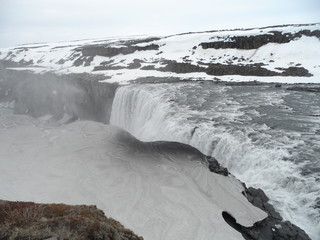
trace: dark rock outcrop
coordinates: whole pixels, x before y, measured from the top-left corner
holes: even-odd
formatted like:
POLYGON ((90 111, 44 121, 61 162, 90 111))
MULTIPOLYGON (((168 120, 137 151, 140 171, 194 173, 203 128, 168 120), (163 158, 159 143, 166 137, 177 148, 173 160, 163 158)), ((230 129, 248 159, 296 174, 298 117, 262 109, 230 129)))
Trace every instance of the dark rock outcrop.
POLYGON ((238 82, 226 82, 225 85, 228 86, 259 86, 263 84, 264 83, 259 82, 255 80, 254 81, 250 81, 238 82))
MULTIPOLYGON (((79 66, 84 64, 84 66, 90 66, 91 62, 92 62, 94 57, 96 56, 113 57, 121 54, 125 55, 134 53, 136 51, 159 50, 159 45, 154 44, 150 44, 145 46, 137 46, 137 44, 142 43, 146 43, 154 41, 160 38, 148 38, 146 39, 142 39, 123 41, 119 41, 120 47, 112 47, 108 44, 96 44, 79 47, 75 50, 75 56, 79 56, 74 62, 74 66, 79 66)), ((93 69, 97 71, 100 70, 109 70, 106 65, 102 66, 98 66, 93 69)))
POLYGON ((113 70, 118 70, 127 68, 128 69, 136 69, 141 67, 141 63, 144 61, 138 59, 134 59, 127 67, 121 66, 114 66, 113 63, 102 63, 101 65, 97 66, 94 67, 93 71, 113 70))
POLYGON ((207 158, 209 165, 209 169, 210 171, 224 176, 228 176, 229 172, 228 172, 227 168, 222 167, 218 161, 213 157, 208 156, 205 158, 207 158))
POLYGON ((159 45, 153 44, 149 44, 151 45, 143 46, 144 47, 129 45, 130 46, 118 47, 118 48, 101 45, 96 45, 84 46, 80 48, 76 49, 76 51, 82 52, 82 56, 88 57, 101 56, 108 57, 112 57, 121 54, 125 55, 134 53, 136 51, 159 50, 159 45))
POLYGON ((259 64, 245 65, 234 65, 214 64, 210 64, 206 71, 207 74, 212 75, 220 76, 225 75, 231 75, 254 76, 291 76, 304 77, 302 76, 309 77, 313 75, 311 74, 310 74, 308 70, 302 67, 290 67, 286 69, 284 68, 278 70, 282 70, 282 72, 281 73, 269 70, 260 66, 259 64))
POLYGON ((142 70, 155 70, 155 69, 154 65, 147 65, 140 68, 142 70))
POLYGON ((90 66, 90 65, 94 58, 93 56, 89 56, 87 57, 81 57, 75 60, 73 64, 73 65, 77 67, 80 66, 90 66))
POLYGON ((75 206, 62 204, 38 204, 31 202, 20 202, 4 201, 0 200, 0 239, 6 239, 19 240, 26 239, 30 240, 51 239, 72 239, 85 240, 89 239, 102 240, 143 240, 143 238, 138 236, 130 230, 125 228, 121 223, 111 218, 107 218, 103 212, 94 206, 79 205, 75 206))
POLYGON ((165 67, 161 67, 157 69, 157 70, 165 72, 185 73, 198 72, 204 72, 207 70, 203 67, 197 66, 198 65, 193 65, 189 63, 180 63, 175 61, 169 60, 164 60, 162 63, 167 65, 165 67))
POLYGON ((134 59, 132 63, 129 64, 128 69, 136 69, 141 67, 141 65, 142 61, 138 59, 134 59))
MULTIPOLYGON (((253 227, 245 227, 240 225, 236 221, 231 215, 226 212, 222 212, 222 216, 228 224, 236 230, 240 232, 246 240, 293 240, 291 239, 300 240, 311 240, 309 236, 302 229, 288 221, 284 221, 280 214, 274 208, 269 202, 269 199, 265 193, 261 189, 257 189, 252 187, 247 188, 245 184, 243 183, 244 188, 243 195, 247 198, 250 203, 266 212, 268 215, 268 217, 260 222, 255 223, 253 227)), ((229 174, 227 168, 222 167, 216 159, 207 155, 207 159, 209 163, 209 168, 212 172, 226 176, 229 174)))
POLYGON ((268 215, 268 217, 262 221, 257 223, 252 227, 249 228, 241 226, 240 231, 246 240, 289 240, 293 239, 300 240, 310 240, 310 238, 305 231, 288 221, 283 221, 283 218, 281 216, 268 201, 269 199, 264 192, 260 189, 249 187, 248 189, 244 184, 245 190, 243 193, 252 204, 266 212, 268 215))
POLYGON ((210 64, 207 70, 206 71, 207 74, 212 75, 220 76, 225 75, 233 75, 252 76, 278 76, 282 74, 260 67, 262 66, 252 65, 234 65, 214 64, 210 64))
POLYGON ((283 43, 287 43, 295 39, 300 38, 304 35, 305 36, 312 36, 320 38, 320 31, 318 30, 312 31, 308 30, 304 30, 293 34, 291 33, 284 33, 277 31, 272 31, 267 34, 263 34, 251 36, 239 36, 229 37, 230 41, 226 41, 206 42, 200 43, 200 46, 204 49, 212 48, 217 49, 225 49, 229 48, 234 49, 256 49, 260 47, 269 43, 277 43, 281 44, 283 43))
POLYGON ((297 86, 293 86, 295 87, 290 87, 286 89, 292 91, 296 91, 309 92, 320 93, 320 87, 311 87, 297 86))
POLYGON ((98 65, 100 66, 95 66, 93 70, 94 71, 98 71, 113 70, 118 70, 126 68, 121 66, 105 65, 98 65))
POLYGON ((282 75, 283 76, 295 76, 302 77, 302 76, 309 77, 313 75, 309 73, 308 70, 302 67, 290 67, 286 69, 284 68, 279 69, 282 70, 283 70, 282 75))
POLYGON ((281 72, 277 72, 273 71, 263 68, 261 64, 240 65, 224 64, 206 64, 208 67, 204 67, 184 62, 185 63, 181 63, 174 61, 170 60, 166 60, 161 62, 167 66, 159 68, 156 70, 167 72, 183 73, 200 72, 204 72, 209 75, 221 76, 226 75, 230 75, 253 76, 308 76, 306 77, 312 76, 308 71, 308 70, 302 67, 290 67, 287 69, 283 68, 281 72))

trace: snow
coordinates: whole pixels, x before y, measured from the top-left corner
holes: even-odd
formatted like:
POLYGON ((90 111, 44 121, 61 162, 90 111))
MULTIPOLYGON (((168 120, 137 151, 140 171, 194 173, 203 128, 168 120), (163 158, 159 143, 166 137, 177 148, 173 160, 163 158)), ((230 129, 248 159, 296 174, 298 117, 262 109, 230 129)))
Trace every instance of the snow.
POLYGON ((241 234, 228 225, 222 217, 222 211, 229 212, 242 226, 251 226, 257 221, 264 219, 267 214, 250 204, 242 194, 243 187, 239 181, 231 177, 226 177, 209 172, 207 166, 200 162, 200 157, 196 154, 183 154, 184 149, 177 149, 177 153, 168 152, 149 143, 140 142, 130 135, 119 128, 88 121, 81 121, 66 125, 55 126, 44 123, 50 117, 46 116, 40 121, 27 116, 6 115, 0 117, 0 166, 1 170, 0 181, 0 199, 41 202, 45 203, 60 202, 71 204, 94 204, 103 210, 107 215, 115 218, 138 234, 143 236, 145 240, 156 239, 176 240, 213 239, 242 239, 241 234))
POLYGON ((7 68, 9 70, 24 71, 30 71, 34 73, 39 74, 47 72, 46 69, 39 67, 15 67, 11 68, 13 67, 9 68, 11 67, 7 68))
POLYGON ((16 62, 24 61, 26 62, 33 61, 33 64, 28 65, 28 69, 38 73, 37 68, 43 68, 47 71, 52 71, 59 74, 76 73, 81 73, 102 74, 111 78, 111 82, 125 83, 136 78, 149 76, 164 77, 176 76, 185 79, 189 79, 212 80, 214 76, 210 76, 204 73, 190 73, 186 74, 164 73, 156 71, 150 71, 138 69, 127 69, 126 67, 136 59, 141 60, 143 66, 150 65, 156 68, 161 66, 163 60, 170 60, 182 63, 187 59, 190 64, 204 66, 207 64, 225 64, 244 65, 256 63, 261 63, 263 68, 274 71, 279 72, 279 68, 285 68, 299 66, 306 68, 314 76, 309 78, 283 77, 265 77, 261 78, 253 77, 223 76, 223 80, 245 81, 258 80, 264 82, 299 83, 320 83, 320 40, 315 37, 310 37, 304 36, 300 38, 284 44, 269 43, 257 49, 246 50, 238 49, 203 49, 199 44, 203 42, 224 41, 230 41, 230 37, 237 36, 246 36, 271 33, 273 31, 280 31, 284 33, 294 33, 303 30, 320 30, 320 24, 311 25, 272 27, 256 29, 216 31, 212 32, 193 33, 164 37, 159 40, 155 40, 137 44, 134 46, 147 46, 151 44, 160 45, 159 50, 137 51, 131 54, 124 55, 120 54, 112 57, 95 56, 89 66, 74 66, 74 62, 81 56, 81 52, 75 50, 81 46, 97 45, 106 46, 114 48, 119 48, 124 46, 122 41, 147 39, 150 37, 144 36, 119 37, 91 40, 87 40, 59 43, 36 44, 26 45, 15 48, 10 48, 0 49, 0 59, 5 60, 10 60, 16 62), (112 66, 124 68, 120 70, 116 70, 94 71, 94 67, 99 65, 105 61, 113 61, 112 66))

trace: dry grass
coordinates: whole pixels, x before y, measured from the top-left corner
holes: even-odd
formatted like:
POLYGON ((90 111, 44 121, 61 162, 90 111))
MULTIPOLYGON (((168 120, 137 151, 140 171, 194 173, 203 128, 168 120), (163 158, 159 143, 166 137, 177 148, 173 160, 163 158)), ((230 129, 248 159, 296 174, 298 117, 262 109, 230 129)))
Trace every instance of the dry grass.
POLYGON ((84 205, 74 206, 62 204, 37 204, 30 202, 13 202, 0 200, 0 239, 9 240, 16 240, 21 239, 36 240, 45 239, 51 237, 56 237, 60 239, 91 240, 142 240, 143 238, 136 235, 130 230, 125 228, 117 221, 111 218, 107 218, 102 211, 93 206, 86 206, 84 205))

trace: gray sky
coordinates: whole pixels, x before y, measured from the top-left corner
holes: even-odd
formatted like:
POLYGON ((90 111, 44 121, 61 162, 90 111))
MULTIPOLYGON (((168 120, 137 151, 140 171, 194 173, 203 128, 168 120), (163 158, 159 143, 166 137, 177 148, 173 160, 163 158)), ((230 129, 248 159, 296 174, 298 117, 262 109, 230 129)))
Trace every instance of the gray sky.
POLYGON ((12 46, 25 43, 47 42, 120 36, 145 34, 150 35, 165 35, 193 31, 202 31, 218 29, 227 29, 247 27, 256 27, 292 23, 311 23, 320 22, 320 0, 314 0, 192 0, 161 0, 155 1, 147 0, 20 0, 0 0, 0 47, 12 46))

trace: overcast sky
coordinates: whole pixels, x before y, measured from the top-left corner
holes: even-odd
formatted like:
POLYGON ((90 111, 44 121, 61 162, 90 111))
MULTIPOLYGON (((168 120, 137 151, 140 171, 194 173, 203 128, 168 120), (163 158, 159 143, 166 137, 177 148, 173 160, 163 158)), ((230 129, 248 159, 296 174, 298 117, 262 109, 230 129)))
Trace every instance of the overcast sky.
POLYGON ((160 0, 156 1, 148 0, 0 0, 0 47, 12 46, 25 43, 47 42, 108 37, 113 36, 140 35, 165 35, 193 31, 202 31, 218 29, 227 29, 247 27, 255 27, 293 23, 313 23, 320 22, 320 0, 192 0, 160 0))

